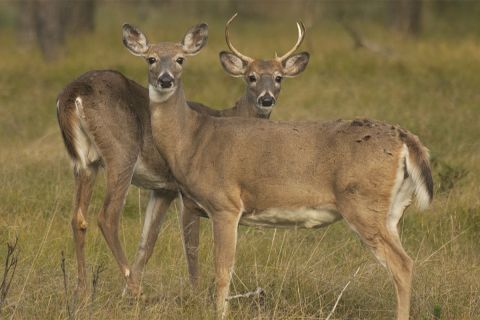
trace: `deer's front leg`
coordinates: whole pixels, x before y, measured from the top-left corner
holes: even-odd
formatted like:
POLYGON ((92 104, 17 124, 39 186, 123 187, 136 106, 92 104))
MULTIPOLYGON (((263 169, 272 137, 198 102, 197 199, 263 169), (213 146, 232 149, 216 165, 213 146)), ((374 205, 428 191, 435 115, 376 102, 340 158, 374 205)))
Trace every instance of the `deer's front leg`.
POLYGON ((192 287, 196 288, 198 284, 199 273, 198 266, 199 229, 200 227, 199 215, 201 210, 193 201, 183 196, 183 206, 181 214, 181 218, 183 235, 184 247, 188 270, 192 287))
POLYGON ((141 281, 144 269, 153 252, 158 236, 160 229, 172 200, 176 197, 177 192, 175 192, 164 190, 151 190, 150 196, 145 215, 141 238, 139 244, 132 267, 132 272, 131 276, 127 281, 127 287, 132 293, 141 292, 141 281))
POLYGON ((231 278, 233 270, 236 247, 238 223, 240 217, 240 213, 224 212, 217 212, 213 217, 213 230, 215 253, 216 290, 216 317, 223 320, 226 316, 228 311, 228 304, 227 300, 231 278))

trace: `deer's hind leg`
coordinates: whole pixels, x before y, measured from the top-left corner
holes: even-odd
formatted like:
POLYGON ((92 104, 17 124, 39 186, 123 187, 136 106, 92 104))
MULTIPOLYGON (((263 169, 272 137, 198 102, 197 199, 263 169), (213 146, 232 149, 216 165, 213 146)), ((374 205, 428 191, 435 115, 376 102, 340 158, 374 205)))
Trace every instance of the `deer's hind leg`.
MULTIPOLYGON (((396 318, 399 320, 409 320, 411 288, 411 284, 413 271, 413 261, 404 250, 400 240, 396 226, 398 220, 393 224, 389 218, 391 214, 389 207, 389 202, 377 209, 371 204, 366 204, 361 202, 349 204, 344 203, 339 207, 345 219, 352 229, 356 231, 362 240, 372 251, 380 263, 389 270, 393 278, 396 292, 397 302, 397 314, 396 318)), ((400 214, 396 217, 400 217, 406 207, 402 207, 400 214)))
POLYGON ((394 234, 390 234, 382 237, 381 245, 374 253, 379 259, 384 258, 386 266, 392 275, 395 285, 397 300, 397 319, 401 320, 405 319, 409 319, 411 292, 411 285, 413 273, 413 260, 408 256, 400 242, 398 235, 394 234))
POLYGON ((131 282, 127 281, 127 287, 133 292, 141 293, 141 280, 144 269, 153 252, 154 247, 157 240, 161 225, 164 219, 172 201, 177 196, 177 192, 166 190, 152 190, 150 193, 150 198, 147 206, 141 238, 134 260, 132 267, 132 273, 131 282))
POLYGON ((94 187, 96 176, 98 169, 98 162, 84 166, 83 168, 80 164, 76 164, 74 169, 75 185, 76 191, 74 201, 74 210, 71 222, 77 260, 78 275, 77 294, 85 294, 86 288, 86 266, 84 249, 87 226, 86 216, 94 187))
POLYGON ((128 189, 130 185, 134 169, 136 158, 121 158, 121 164, 110 161, 106 166, 106 191, 103 206, 98 216, 98 224, 105 239, 116 260, 117 264, 128 283, 131 273, 127 258, 120 241, 118 232, 121 213, 125 202, 128 189))

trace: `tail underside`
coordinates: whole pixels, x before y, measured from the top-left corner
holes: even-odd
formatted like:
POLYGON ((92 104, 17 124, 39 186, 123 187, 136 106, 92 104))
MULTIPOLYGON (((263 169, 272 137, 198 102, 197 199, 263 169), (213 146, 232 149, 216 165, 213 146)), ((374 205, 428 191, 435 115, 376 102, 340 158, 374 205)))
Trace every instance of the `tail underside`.
POLYGON ((408 155, 405 160, 406 162, 406 171, 411 178, 414 184, 414 190, 417 206, 422 210, 427 208, 433 200, 433 181, 429 157, 429 152, 427 148, 423 146, 418 137, 403 130, 399 132, 401 138, 408 148, 408 155))
POLYGON ((64 144, 69 155, 74 162, 80 159, 79 155, 75 147, 75 127, 77 126, 76 122, 78 122, 75 108, 75 104, 74 100, 67 97, 63 93, 58 96, 57 102, 57 119, 64 143, 64 144))
POLYGON ((59 96, 57 100, 57 118, 64 143, 68 153, 76 169, 79 166, 86 168, 88 164, 97 161, 99 158, 98 153, 88 134, 87 135, 86 125, 82 119, 84 118, 83 108, 83 104, 81 96, 77 94, 73 94, 67 87, 59 96))

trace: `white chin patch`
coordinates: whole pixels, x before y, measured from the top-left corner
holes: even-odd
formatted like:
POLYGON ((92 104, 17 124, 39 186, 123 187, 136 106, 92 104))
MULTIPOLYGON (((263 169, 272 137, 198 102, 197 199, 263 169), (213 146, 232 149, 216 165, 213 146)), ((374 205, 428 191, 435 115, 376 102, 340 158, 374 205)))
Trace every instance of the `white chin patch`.
POLYGON ((273 107, 274 106, 266 107, 262 106, 257 104, 257 108, 260 112, 262 114, 267 114, 271 112, 273 107))
POLYGON ((175 91, 175 86, 166 89, 158 88, 155 87, 151 85, 149 85, 149 97, 152 102, 156 102, 159 103, 163 102, 167 100, 172 96, 175 91))

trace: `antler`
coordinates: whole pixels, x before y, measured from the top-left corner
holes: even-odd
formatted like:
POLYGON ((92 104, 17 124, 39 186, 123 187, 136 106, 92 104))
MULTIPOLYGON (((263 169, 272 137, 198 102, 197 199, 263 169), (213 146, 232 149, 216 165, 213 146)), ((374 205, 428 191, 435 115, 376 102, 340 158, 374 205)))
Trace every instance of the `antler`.
POLYGON ((304 24, 300 21, 298 21, 297 24, 298 34, 298 38, 296 43, 292 49, 287 52, 287 53, 280 57, 277 56, 277 53, 275 53, 275 58, 276 60, 281 62, 282 61, 289 57, 292 53, 296 51, 303 41, 305 34, 305 28, 304 24))
POLYGON ((235 13, 227 22, 225 28, 225 38, 227 45, 232 52, 238 57, 243 60, 249 63, 250 61, 251 63, 254 59, 251 58, 239 52, 232 44, 229 39, 229 33, 228 28, 231 22, 235 19, 238 14, 239 13, 235 13))

